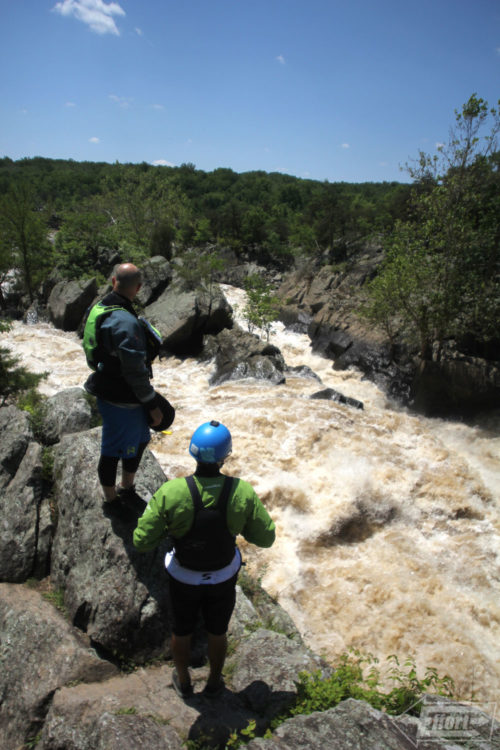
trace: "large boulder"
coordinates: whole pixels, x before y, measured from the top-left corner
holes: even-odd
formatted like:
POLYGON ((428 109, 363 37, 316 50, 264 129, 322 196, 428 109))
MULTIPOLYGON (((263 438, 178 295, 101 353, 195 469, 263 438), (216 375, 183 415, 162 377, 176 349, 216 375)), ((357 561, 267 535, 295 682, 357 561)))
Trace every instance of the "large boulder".
POLYGON ((135 299, 144 307, 151 304, 158 298, 171 282, 173 274, 172 268, 169 262, 162 256, 154 256, 141 264, 142 280, 142 285, 135 299))
POLYGON ((236 327, 230 330, 225 330, 214 336, 207 336, 204 340, 203 359, 214 359, 215 370, 210 379, 210 384, 215 385, 231 380, 236 380, 248 378, 265 379, 274 384, 284 383, 286 379, 285 374, 286 365, 280 350, 275 346, 261 340, 258 336, 246 332, 236 327))
MULTIPOLYGON (((396 722, 385 714, 360 701, 348 699, 331 710, 293 717, 281 725, 269 739, 256 739, 247 744, 248 750, 309 750, 313 748, 337 748, 341 750, 415 750, 416 744, 400 730, 396 722)), ((444 745, 439 744, 431 746, 438 750, 444 750, 444 745)))
MULTIPOLYGON (((14 477, 2 491, 2 518, 0 522, 0 581, 15 582, 24 582, 30 577, 42 577, 48 573, 50 548, 53 527, 48 498, 42 499, 42 447, 38 444, 32 441, 28 446, 14 477)), ((9 439, 7 434, 4 439, 9 439)))
POLYGON ((293 701, 297 693, 296 682, 300 671, 314 672, 320 671, 324 677, 331 675, 332 670, 320 657, 311 651, 298 639, 276 632, 260 628, 242 641, 229 661, 233 668, 232 687, 242 695, 253 710, 266 717, 270 718, 286 709, 293 701))
MULTIPOLYGON (((107 653, 140 661, 166 652, 169 632, 169 610, 163 561, 165 550, 161 548, 143 555, 133 548, 132 535, 138 516, 133 513, 107 517, 102 506, 102 492, 97 475, 101 429, 97 429, 64 437, 54 449, 54 478, 53 496, 58 512, 58 524, 53 543, 51 576, 54 583, 64 589, 64 600, 72 622, 89 635, 92 641, 107 653)), ((146 450, 136 477, 136 490, 146 501, 167 479, 152 454, 146 450)))
POLYGON ((47 445, 58 443, 63 435, 85 431, 96 425, 98 418, 97 408, 93 405, 88 395, 81 387, 73 387, 59 392, 47 399, 44 405, 42 424, 43 441, 47 445))
POLYGON ((61 281, 55 285, 50 294, 48 301, 48 309, 51 320, 55 327, 67 331, 77 331, 85 312, 96 296, 97 290, 97 284, 95 278, 79 281, 61 281))
POLYGON ((99 658, 83 637, 64 618, 60 613, 37 592, 23 586, 12 584, 0 584, 0 746, 6 750, 13 750, 22 746, 37 735, 42 727, 54 693, 60 687, 76 681, 95 682, 109 677, 116 672, 116 668, 99 658))
POLYGON ((33 439, 33 433, 28 414, 14 406, 0 407, 0 490, 4 489, 14 477, 26 452, 28 445, 33 439))
POLYGON ((163 338, 163 350, 177 354, 192 354, 198 352, 201 346, 203 335, 208 334, 216 334, 225 328, 231 328, 233 324, 232 317, 232 309, 219 287, 215 286, 211 296, 207 293, 185 289, 178 285, 170 285, 154 303, 146 307, 145 316, 152 324, 158 328, 163 338))

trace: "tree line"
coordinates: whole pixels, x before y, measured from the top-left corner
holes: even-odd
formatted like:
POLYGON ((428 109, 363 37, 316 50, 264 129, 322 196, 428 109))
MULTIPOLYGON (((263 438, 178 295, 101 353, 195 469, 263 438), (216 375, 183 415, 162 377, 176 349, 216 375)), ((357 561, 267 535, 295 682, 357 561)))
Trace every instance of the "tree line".
POLYGON ((48 268, 56 265, 67 277, 94 272, 102 248, 120 249, 121 256, 136 260, 158 254, 170 259, 174 247, 178 253, 188 248, 212 243, 248 253, 261 263, 288 266, 295 256, 322 257, 331 262, 343 260, 353 242, 376 232, 384 233, 405 216, 410 185, 403 183, 331 183, 302 179, 278 173, 252 172, 239 174, 225 167, 207 173, 188 163, 177 167, 153 166, 149 164, 111 164, 35 158, 17 160, 0 159, 0 273, 12 266, 12 252, 23 273, 28 293, 32 295, 34 285, 48 268), (48 230, 53 230, 56 238, 52 247, 46 239, 48 230))

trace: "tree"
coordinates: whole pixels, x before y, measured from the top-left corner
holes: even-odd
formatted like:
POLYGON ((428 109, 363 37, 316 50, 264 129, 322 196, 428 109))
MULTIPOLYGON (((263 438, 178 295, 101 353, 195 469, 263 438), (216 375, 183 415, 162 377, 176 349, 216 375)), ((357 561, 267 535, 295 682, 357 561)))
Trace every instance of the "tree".
POLYGON ((247 324, 250 334, 256 328, 262 329, 266 336, 266 340, 269 341, 272 323, 278 318, 279 300, 277 296, 273 294, 271 285, 261 276, 254 274, 248 276, 245 282, 245 289, 247 296, 247 301, 243 311, 243 316, 247 324))
POLYGON ((13 266, 20 269, 25 288, 32 302, 34 298, 34 290, 37 284, 41 279, 50 262, 51 249, 47 237, 47 227, 42 212, 37 209, 36 197, 34 191, 25 181, 21 181, 10 189, 0 200, 0 232, 2 236, 2 245, 4 258, 10 254, 13 266))
POLYGON ((418 341, 421 357, 427 360, 431 355, 433 342, 453 338, 463 341, 472 336, 477 343, 486 343, 498 337, 498 321, 500 314, 500 201, 499 156, 496 152, 496 138, 500 125, 499 112, 474 94, 456 115, 455 128, 451 131, 449 144, 439 147, 438 155, 430 156, 421 153, 417 166, 408 169, 416 181, 411 202, 411 220, 397 222, 387 244, 386 258, 379 273, 369 286, 369 299, 363 313, 393 336, 396 329, 401 330, 408 339, 418 341))

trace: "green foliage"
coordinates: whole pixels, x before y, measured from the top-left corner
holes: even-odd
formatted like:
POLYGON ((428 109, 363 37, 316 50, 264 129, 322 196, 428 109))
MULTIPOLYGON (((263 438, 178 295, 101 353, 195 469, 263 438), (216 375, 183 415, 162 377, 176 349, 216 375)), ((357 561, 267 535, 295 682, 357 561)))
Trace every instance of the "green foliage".
POLYGON ((47 482, 51 484, 53 480, 54 460, 54 452, 52 447, 45 446, 42 450, 42 479, 47 482))
POLYGON ((448 145, 440 147, 438 155, 431 157, 421 153, 417 168, 408 168, 417 181, 412 196, 410 219, 397 222, 387 244, 386 258, 379 273, 368 287, 368 299, 361 312, 384 329, 392 341, 399 329, 412 342, 418 343, 422 358, 430 358, 432 342, 452 338, 461 339, 471 335, 479 341, 487 342, 498 337, 498 320, 500 316, 500 175, 498 167, 498 154, 493 153, 497 133, 500 127, 500 115, 496 109, 488 110, 487 103, 473 95, 456 116, 456 128, 448 145), (481 130, 488 125, 491 129, 484 137, 481 130))
POLYGON ((41 740, 42 734, 42 732, 39 732, 38 734, 34 736, 27 739, 23 746, 23 750, 34 750, 38 744, 41 740))
POLYGON ((136 715, 138 712, 136 708, 134 707, 122 707, 115 712, 115 715, 136 715))
POLYGON ((68 612, 64 602, 64 589, 50 589, 50 590, 42 592, 42 596, 45 600, 49 602, 60 612, 65 616, 67 616, 68 612))
MULTIPOLYGON (((238 174, 229 169, 219 169, 207 174, 190 163, 176 167, 156 167, 146 164, 108 164, 35 158, 16 161, 0 158, 0 203, 6 202, 8 220, 24 214, 30 221, 26 248, 28 257, 33 248, 38 254, 36 266, 28 264, 28 273, 34 270, 37 279, 53 266, 52 254, 46 240, 48 228, 56 229, 55 261, 66 276, 92 272, 96 258, 104 248, 116 250, 122 257, 137 263, 158 253, 169 259, 187 246, 216 242, 240 251, 245 249, 256 254, 260 262, 285 268, 294 256, 319 257, 330 254, 330 260, 344 259, 351 242, 373 232, 385 231, 406 215, 406 200, 409 186, 398 183, 333 184, 302 179, 283 174, 258 171, 238 174), (31 196, 25 204, 19 198, 26 185, 30 186, 31 196)), ((12 264, 14 249, 22 246, 3 231, 0 242, 0 277, 12 264)), ((31 288, 38 282, 27 278, 31 288)))
POLYGON ((256 722, 254 719, 250 719, 246 728, 240 730, 239 732, 235 731, 232 732, 226 744, 226 748, 232 748, 236 749, 249 742, 256 737, 256 722))
POLYGON ((243 311, 243 316, 247 324, 250 333, 256 328, 262 329, 268 342, 273 321, 277 319, 279 311, 279 300, 277 296, 273 294, 271 285, 267 283, 263 277, 255 274, 249 275, 245 281, 245 290, 247 294, 247 301, 243 311))
POLYGON ((47 238, 46 219, 39 209, 39 200, 34 187, 23 178, 12 184, 7 192, 0 196, 0 272, 6 265, 19 269, 24 288, 33 302, 35 288, 49 270, 51 263, 51 249, 47 238))
POLYGON ((181 262, 177 267, 178 275, 181 277, 188 288, 195 290, 204 297, 209 308, 211 307, 217 287, 217 280, 218 276, 225 266, 225 262, 216 249, 214 247, 207 248, 202 252, 192 249, 185 252, 182 256, 181 262))
POLYGON ((408 658, 401 667, 395 654, 388 657, 386 670, 382 673, 377 665, 379 661, 371 655, 364 655, 355 650, 342 655, 331 677, 322 677, 320 672, 310 673, 303 672, 299 674, 296 702, 285 715, 280 716, 271 723, 274 729, 291 716, 309 714, 316 711, 323 711, 336 706, 342 701, 351 698, 364 701, 378 709, 393 715, 397 715, 407 712, 414 715, 419 715, 421 708, 421 696, 428 691, 453 698, 454 682, 449 676, 439 677, 434 668, 427 668, 423 678, 418 677, 414 661, 408 658))
MULTIPOLYGON (((43 423, 45 411, 46 397, 38 392, 33 386, 24 391, 17 399, 17 406, 28 413, 34 436, 43 443, 43 423)), ((47 373, 44 373, 42 377, 46 377, 47 373)))

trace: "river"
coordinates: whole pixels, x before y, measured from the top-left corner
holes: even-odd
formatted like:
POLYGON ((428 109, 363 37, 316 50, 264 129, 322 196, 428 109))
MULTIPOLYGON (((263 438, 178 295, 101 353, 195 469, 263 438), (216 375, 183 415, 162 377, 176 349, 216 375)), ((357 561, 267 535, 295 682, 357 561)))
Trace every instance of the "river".
MULTIPOLYGON (((154 435, 150 446, 169 478, 191 473, 194 465, 186 449, 193 430, 204 421, 217 418, 228 426, 233 436, 233 452, 224 470, 251 481, 277 524, 277 541, 268 551, 241 544, 248 567, 293 618, 308 645, 331 662, 350 646, 384 660, 390 654, 415 659, 421 677, 428 666, 454 678, 459 696, 491 701, 500 698, 500 511, 500 414, 492 414, 476 425, 419 417, 390 403, 382 391, 354 370, 335 372, 330 361, 312 353, 307 336, 289 332, 277 323, 270 340, 280 348, 288 365, 308 365, 321 379, 321 384, 310 378, 289 375, 281 387, 247 379, 212 387, 207 384, 213 365, 192 360, 164 359, 154 366, 154 386, 171 400, 178 412, 170 435, 154 435), (327 386, 364 402, 364 411, 330 401, 310 400, 309 395, 327 386)), ((78 336, 42 324, 26 326, 17 322, 2 339, 32 371, 49 371, 39 390, 48 395, 84 382, 88 372, 78 336)), ((231 287, 223 287, 230 303, 242 309, 244 293, 231 287)))

